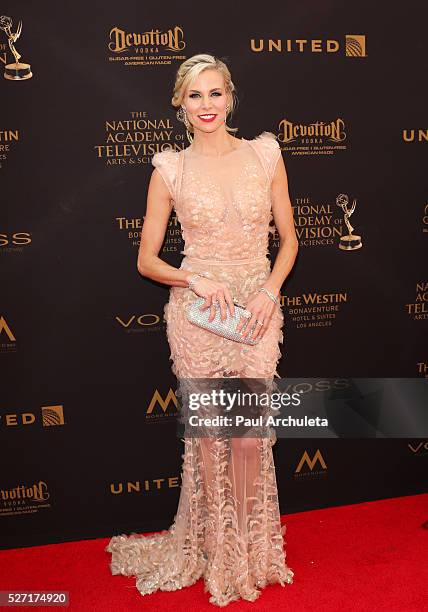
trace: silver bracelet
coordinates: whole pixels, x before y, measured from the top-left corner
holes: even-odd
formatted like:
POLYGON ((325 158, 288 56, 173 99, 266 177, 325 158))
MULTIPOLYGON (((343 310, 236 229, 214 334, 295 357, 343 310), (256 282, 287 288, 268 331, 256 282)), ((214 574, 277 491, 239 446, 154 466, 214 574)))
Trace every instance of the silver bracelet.
POLYGON ((278 302, 278 298, 270 291, 264 287, 262 287, 258 289, 258 292, 262 292, 268 295, 268 296, 276 305, 278 302))
POLYGON ((202 273, 198 273, 193 275, 192 275, 188 283, 187 288, 193 290, 193 287, 197 280, 202 277, 204 277, 206 276, 202 273))

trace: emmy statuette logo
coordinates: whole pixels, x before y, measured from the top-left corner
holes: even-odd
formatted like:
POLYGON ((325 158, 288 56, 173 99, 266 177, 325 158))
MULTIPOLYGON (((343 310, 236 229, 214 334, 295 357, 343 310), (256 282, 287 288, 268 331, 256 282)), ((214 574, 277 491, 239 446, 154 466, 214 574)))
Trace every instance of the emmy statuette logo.
POLYGON ((344 220, 348 230, 349 234, 340 237, 339 248, 343 250, 354 250, 358 249, 362 247, 362 243, 361 236, 352 234, 354 228, 353 228, 349 221, 349 219, 353 213, 355 209, 356 205, 356 199, 353 200, 352 207, 348 210, 349 199, 346 194, 339 194, 336 199, 336 203, 342 210, 344 214, 344 220))
POLYGON ((30 78, 33 76, 30 64, 19 62, 21 56, 14 46, 14 44, 21 34, 22 28, 22 23, 20 20, 15 33, 12 32, 12 19, 9 17, 4 15, 0 17, 0 28, 6 33, 11 51, 15 58, 15 63, 5 65, 4 79, 13 80, 25 80, 30 78))

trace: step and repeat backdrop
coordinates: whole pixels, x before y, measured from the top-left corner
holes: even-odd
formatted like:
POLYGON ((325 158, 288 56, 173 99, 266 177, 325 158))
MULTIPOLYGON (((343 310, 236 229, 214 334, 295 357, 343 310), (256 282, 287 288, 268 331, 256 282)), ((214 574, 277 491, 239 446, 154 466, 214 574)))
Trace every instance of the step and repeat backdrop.
MULTIPOLYGON (((428 201, 426 182, 428 139, 425 27, 428 11, 421 2, 408 12, 387 2, 348 4, 339 1, 265 2, 249 11, 240 3, 218 2, 209 14, 192 2, 151 3, 102 1, 33 3, 16 0, 2 3, 0 26, 0 166, 1 188, 0 251, 1 279, 0 321, 1 397, 0 430, 0 544, 3 548, 168 528, 175 514, 179 495, 183 444, 176 432, 177 400, 163 318, 169 287, 140 276, 136 263, 153 153, 171 147, 178 150, 190 144, 171 104, 173 82, 180 63, 196 53, 211 53, 228 63, 240 102, 229 124, 238 128, 237 137, 253 138, 265 130, 275 133, 287 168, 296 229, 300 246, 297 261, 281 292, 285 322, 280 377, 317 377, 320 381, 350 377, 427 377, 428 275, 427 265, 428 201), (351 229, 356 238, 345 251, 351 229)), ((427 491, 428 438, 403 439, 279 439, 274 450, 282 513, 427 491)), ((160 256, 178 268, 184 246, 179 221, 172 213, 160 256)), ((279 237, 273 234, 270 247, 273 262, 279 247, 279 237)))

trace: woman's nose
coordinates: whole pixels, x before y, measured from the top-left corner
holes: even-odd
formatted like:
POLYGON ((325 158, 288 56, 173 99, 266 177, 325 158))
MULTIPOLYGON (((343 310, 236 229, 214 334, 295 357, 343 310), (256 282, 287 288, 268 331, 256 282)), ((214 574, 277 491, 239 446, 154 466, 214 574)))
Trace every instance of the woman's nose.
POLYGON ((211 103, 209 98, 204 98, 203 101, 202 105, 204 109, 210 109, 211 103))

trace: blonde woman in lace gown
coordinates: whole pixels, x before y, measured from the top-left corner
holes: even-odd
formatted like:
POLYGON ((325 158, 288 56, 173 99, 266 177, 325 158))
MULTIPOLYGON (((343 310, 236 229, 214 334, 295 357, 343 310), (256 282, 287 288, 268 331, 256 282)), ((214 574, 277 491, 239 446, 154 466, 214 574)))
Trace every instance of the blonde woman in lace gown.
MULTIPOLYGON (((192 144, 181 151, 166 149, 155 154, 137 268, 144 276, 171 285, 169 302, 164 306, 168 340, 171 351, 172 369, 178 380, 229 377, 273 379, 281 353, 283 314, 279 304, 259 288, 264 287, 276 297, 296 258, 297 244, 284 164, 279 146, 273 134, 266 131, 251 140, 232 138, 226 119, 233 106, 234 87, 227 66, 213 56, 202 54, 186 60, 177 72, 173 104, 182 108, 187 129, 193 136, 192 144), (246 335, 258 319, 253 338, 260 336, 258 344, 250 345, 229 340, 194 325, 186 319, 185 308, 198 297, 203 297, 213 319, 217 300, 224 320, 228 309, 233 312, 233 298, 244 305, 253 315, 247 327, 240 326, 246 335), (158 257, 173 206, 181 224, 185 243, 184 256, 179 270, 158 257), (268 258, 268 240, 272 219, 280 236, 281 244, 273 269, 268 258), (193 276, 193 289, 187 287, 193 276)), ((158 590, 170 591, 192 585, 202 576, 212 604, 223 606, 240 598, 254 602, 265 585, 276 583, 283 585, 293 582, 293 570, 287 566, 284 545, 285 525, 281 529, 276 478, 272 452, 275 436, 254 438, 184 438, 181 494, 173 524, 166 531, 150 536, 139 534, 113 536, 105 550, 112 553, 110 569, 113 574, 136 576, 136 585, 142 596, 158 590)))

